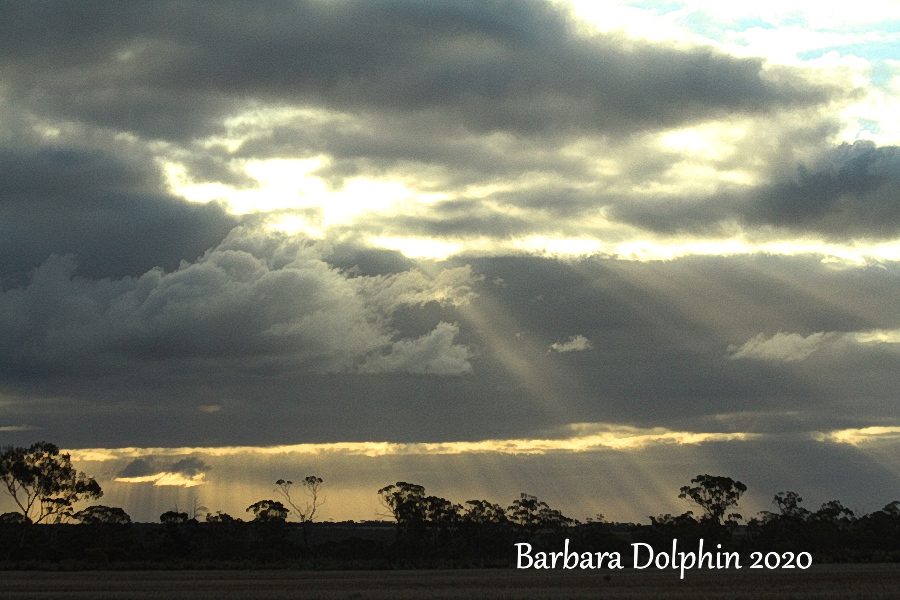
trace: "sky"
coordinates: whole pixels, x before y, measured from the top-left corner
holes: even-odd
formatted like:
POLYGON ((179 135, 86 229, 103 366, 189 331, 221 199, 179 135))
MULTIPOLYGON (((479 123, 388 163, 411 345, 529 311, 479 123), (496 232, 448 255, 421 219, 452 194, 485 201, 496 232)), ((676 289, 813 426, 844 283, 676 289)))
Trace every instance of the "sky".
POLYGON ((321 519, 383 519, 375 490, 401 480, 456 502, 482 498, 506 506, 525 491, 572 517, 632 521, 691 509, 677 491, 699 473, 731 476, 750 488, 739 508, 746 518, 771 508, 775 492, 796 490, 811 509, 833 498, 864 514, 900 496, 900 2, 753 1, 291 0, 204 2, 46 1, 0 1, 0 346, 0 445, 55 442, 106 491, 101 501, 144 521, 197 504, 245 517, 248 504, 276 496, 274 480, 323 477, 321 519))

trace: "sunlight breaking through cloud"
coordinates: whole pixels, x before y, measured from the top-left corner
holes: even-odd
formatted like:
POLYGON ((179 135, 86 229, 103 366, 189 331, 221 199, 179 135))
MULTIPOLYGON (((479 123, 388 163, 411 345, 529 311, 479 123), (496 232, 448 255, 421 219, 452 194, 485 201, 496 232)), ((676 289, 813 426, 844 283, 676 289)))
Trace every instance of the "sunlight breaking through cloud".
POLYGON ((872 443, 883 442, 890 442, 900 440, 900 427, 873 426, 864 428, 855 428, 840 430, 836 430, 826 433, 816 432, 813 438, 819 441, 824 441, 845 444, 849 444, 855 446, 872 443))
MULTIPOLYGON (((581 452, 595 450, 634 450, 657 444, 699 444, 709 442, 743 441, 758 438, 761 434, 674 431, 661 427, 643 428, 601 423, 580 423, 568 425, 571 436, 559 438, 493 440, 427 443, 357 442, 287 445, 264 447, 241 446, 219 447, 84 449, 67 450, 75 460, 100 462, 128 458, 192 455, 223 456, 242 454, 281 454, 288 453, 305 454, 334 453, 346 455, 380 456, 395 455, 439 455, 473 453, 536 454, 559 451, 581 452)), ((164 477, 172 473, 158 473, 139 477, 118 478, 117 481, 142 482, 175 479, 164 477)), ((180 485, 168 483, 156 483, 156 485, 180 485)), ((200 481, 201 476, 190 481, 200 481)))
POLYGON ((206 483, 203 480, 205 473, 200 473, 193 475, 187 475, 182 473, 166 472, 163 472, 150 475, 135 477, 117 477, 115 481, 127 483, 146 483, 153 482, 154 486, 171 486, 194 487, 206 483))

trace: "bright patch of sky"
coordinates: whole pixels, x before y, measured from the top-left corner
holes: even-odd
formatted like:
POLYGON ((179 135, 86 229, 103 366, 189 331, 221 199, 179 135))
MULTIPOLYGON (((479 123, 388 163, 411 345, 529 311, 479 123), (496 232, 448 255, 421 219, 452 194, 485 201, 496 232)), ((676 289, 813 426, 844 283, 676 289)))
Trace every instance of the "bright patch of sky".
MULTIPOLYGON (((835 143, 869 140, 879 144, 900 144, 900 1, 862 0, 853 3, 788 0, 761 0, 751 3, 723 3, 717 0, 642 1, 556 0, 572 7, 578 16, 601 31, 623 31, 629 36, 684 45, 711 45, 737 56, 763 56, 769 65, 787 65, 815 73, 825 83, 839 82, 862 93, 855 99, 833 109, 842 126, 835 143)), ((233 161, 230 167, 257 180, 256 188, 240 189, 221 183, 196 183, 176 159, 167 166, 171 187, 192 201, 224 200, 235 214, 272 211, 271 228, 325 238, 332 227, 350 227, 371 215, 410 215, 436 201, 454 199, 454 194, 423 180, 357 177, 334 188, 316 173, 332 159, 323 155, 306 159, 233 161)), ((674 255, 728 251, 778 251, 773 245, 748 242, 741 238, 714 240, 635 240, 629 227, 617 224, 613 235, 600 235, 583 222, 584 232, 489 240, 479 237, 451 239, 373 235, 366 240, 372 245, 397 249, 411 257, 442 258, 460 252, 520 251, 556 254, 609 253, 643 259, 665 258, 674 255)), ((714 121, 661 133, 655 143, 663 150, 679 153, 682 159, 673 163, 667 174, 630 190, 639 193, 702 196, 725 186, 749 186, 760 182, 753 161, 730 160, 744 144, 748 148, 767 127, 782 128, 773 114, 771 124, 749 120, 714 121)), ((363 127, 353 116, 324 110, 255 109, 226 121, 227 136, 206 139, 207 147, 216 146, 232 150, 275 125, 301 121, 311 124, 332 123, 351 130, 363 127)), ((811 244, 797 240, 781 245, 786 253, 813 251, 855 262, 866 262, 869 257, 894 260, 896 245, 860 248, 826 248, 813 239, 811 244)), ((593 151, 571 150, 588 162, 593 151)))
POLYGON ((856 82, 870 88, 867 99, 854 106, 857 119, 863 118, 869 125, 861 128, 852 119, 843 133, 843 139, 872 139, 880 143, 898 143, 900 132, 894 124, 880 125, 881 121, 895 121, 898 93, 896 60, 900 59, 900 3, 892 0, 862 0, 858 2, 813 2, 805 0, 761 0, 757 2, 726 3, 713 0, 691 0, 668 2, 614 0, 607 2, 588 0, 559 0, 572 5, 578 15, 602 31, 623 30, 632 36, 655 40, 664 40, 715 45, 738 56, 763 56, 771 63, 827 69, 838 65, 849 66, 857 72, 856 82))

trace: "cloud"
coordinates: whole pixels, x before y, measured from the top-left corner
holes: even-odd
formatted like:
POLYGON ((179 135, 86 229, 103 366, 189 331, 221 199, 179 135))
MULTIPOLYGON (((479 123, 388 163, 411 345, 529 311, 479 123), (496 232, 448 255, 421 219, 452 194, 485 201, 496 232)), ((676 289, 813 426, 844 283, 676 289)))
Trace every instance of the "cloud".
POLYGON ((555 351, 559 353, 563 353, 577 351, 585 351, 593 348, 593 346, 589 340, 582 335, 576 335, 571 337, 565 342, 560 343, 560 342, 555 343, 550 346, 551 351, 555 351))
POLYGON ((161 465, 159 456, 152 456, 148 458, 136 458, 125 466, 116 476, 115 481, 126 483, 152 483, 156 486, 169 486, 192 487, 205 483, 203 479, 211 467, 195 456, 189 456, 168 465, 161 465))
POLYGON ((35 271, 28 285, 0 293, 0 350, 8 374, 68 372, 92 375, 120 372, 141 364, 181 363, 192 368, 292 371, 334 372, 351 371, 365 362, 367 371, 466 372, 468 351, 451 343, 457 329, 444 323, 418 340, 397 340, 390 324, 393 313, 405 306, 421 306, 430 302, 453 306, 470 301, 476 278, 467 266, 443 271, 430 278, 416 271, 385 276, 348 276, 324 262, 321 249, 301 239, 284 236, 255 236, 246 230, 235 230, 218 246, 194 262, 185 262, 172 273, 155 268, 135 278, 92 280, 72 276, 77 263, 70 257, 53 256, 35 271))
POLYGON ((853 428, 841 430, 836 430, 826 433, 817 432, 812 436, 819 441, 825 441, 856 446, 861 446, 873 444, 881 442, 895 442, 900 439, 900 427, 871 426, 863 428, 853 428))
POLYGON ((95 278, 137 276, 157 266, 174 271, 182 260, 192 261, 222 240, 240 221, 215 202, 206 204, 190 203, 167 192, 157 169, 148 156, 136 156, 123 150, 120 157, 108 151, 52 147, 11 150, 0 148, 0 279, 5 285, 26 283, 29 272, 41 265, 53 254, 77 256, 77 274, 95 278))
POLYGON ((589 34, 559 5, 533 0, 497 5, 456 1, 375 3, 272 0, 266 3, 232 1, 225 10, 202 4, 149 3, 138 6, 113 2, 86 5, 50 2, 27 7, 11 2, 3 8, 9 17, 0 31, 8 94, 22 103, 27 99, 35 112, 136 133, 152 138, 183 139, 211 133, 220 119, 249 102, 321 106, 348 112, 398 113, 461 126, 477 131, 508 131, 523 134, 590 129, 617 135, 712 117, 724 110, 756 112, 783 106, 815 104, 827 99, 830 91, 783 72, 763 73, 762 60, 735 58, 710 47, 683 48, 628 38, 616 33, 589 34))
POLYGON ((150 476, 148 461, 165 461, 178 456, 189 455, 171 466, 167 471, 192 476, 209 471, 209 467, 195 455, 202 455, 208 459, 247 454, 264 455, 316 455, 323 453, 352 456, 431 455, 474 453, 541 454, 546 452, 607 450, 628 451, 659 444, 693 445, 714 442, 737 442, 760 438, 758 434, 746 432, 697 432, 672 430, 663 427, 643 428, 611 423, 577 423, 567 425, 559 431, 560 436, 537 439, 505 439, 428 443, 352 442, 285 445, 261 447, 227 447, 84 449, 67 450, 74 460, 104 462, 136 457, 119 473, 119 477, 134 478, 150 476))
POLYGON ((154 470, 151 466, 149 461, 143 458, 136 458, 129 463, 118 473, 118 477, 131 478, 135 478, 144 477, 152 474, 154 470))
POLYGON ((790 362, 803 360, 821 348, 827 347, 844 354, 868 347, 869 350, 892 349, 900 342, 900 330, 873 330, 856 332, 818 332, 805 337, 795 333, 778 332, 769 339, 762 332, 739 347, 733 344, 727 348, 731 359, 755 359, 790 362))
POLYGON ((735 227, 751 232, 768 228, 797 235, 810 235, 834 241, 894 239, 900 231, 900 207, 895 200, 900 191, 900 146, 876 146, 873 142, 861 140, 821 151, 816 159, 775 177, 775 181, 755 186, 727 189, 695 201, 671 198, 642 201, 627 201, 611 206, 610 214, 615 218, 661 233, 689 233, 722 234, 735 227))
POLYGON ((731 345, 727 348, 732 360, 748 358, 752 359, 771 360, 790 362, 804 359, 820 348, 825 343, 834 336, 834 332, 818 332, 805 337, 795 333, 778 332, 770 338, 761 333, 741 346, 731 345))
POLYGON ((460 330, 458 326, 441 322, 433 331, 415 340, 400 340, 393 343, 388 354, 370 358, 358 368, 361 373, 403 372, 417 374, 444 375, 456 375, 472 372, 472 367, 469 360, 473 355, 466 347, 454 344, 454 339, 460 330))
MULTIPOLYGON (((798 413, 794 418, 758 419, 750 429, 730 421, 725 431, 826 431, 893 423, 900 355, 896 350, 898 264, 846 267, 823 263, 820 256, 735 255, 640 262, 598 257, 566 260, 528 256, 470 257, 443 262, 423 261, 414 276, 391 277, 409 271, 411 263, 393 253, 335 246, 333 265, 325 248, 302 238, 237 232, 204 260, 172 273, 151 273, 151 280, 90 280, 52 271, 47 264, 29 286, 0 294, 2 393, 22 400, 4 406, 5 424, 26 423, 41 427, 43 436, 67 447, 281 445, 307 434, 322 442, 373 440, 412 442, 441 440, 539 439, 547 429, 573 422, 613 421, 648 428, 679 422, 678 430, 704 431, 712 416, 730 413, 798 413), (342 327, 355 315, 362 316, 361 335, 354 340, 320 335, 313 325, 301 330, 293 321, 334 320, 342 327), (730 356, 764 331, 757 343, 772 349, 772 336, 789 348, 769 359, 730 356), (591 351, 561 354, 548 348, 576 333, 594 344, 591 351), (810 346, 818 348, 803 360, 784 361, 810 346), (285 289, 273 284, 281 278, 305 282, 285 289), (223 406, 217 413, 204 413, 197 406, 223 406), (477 283, 482 275, 485 282, 504 279, 504 286, 477 283), (273 299, 264 290, 288 289, 273 299)), ((30 431, 5 434, 17 443, 31 443, 30 431)))

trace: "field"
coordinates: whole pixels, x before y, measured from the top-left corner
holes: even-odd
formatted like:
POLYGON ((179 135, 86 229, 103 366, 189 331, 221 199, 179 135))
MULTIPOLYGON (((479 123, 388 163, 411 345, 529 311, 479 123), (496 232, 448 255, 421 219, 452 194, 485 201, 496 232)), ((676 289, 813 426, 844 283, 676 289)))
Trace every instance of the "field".
POLYGON ((99 571, 68 573, 48 572, 0 572, 0 600, 103 600, 211 599, 219 600, 338 599, 380 600, 430 599, 483 600, 608 598, 613 599, 701 599, 756 600, 768 598, 813 599, 900 599, 900 565, 815 565, 807 571, 779 572, 754 571, 688 572, 682 581, 671 571, 566 572, 562 571, 539 572, 510 570, 301 572, 295 571, 99 571))

